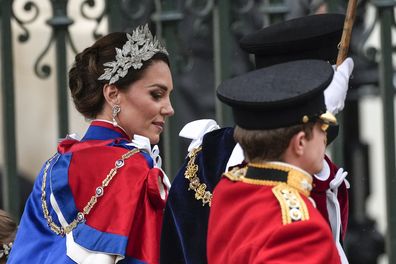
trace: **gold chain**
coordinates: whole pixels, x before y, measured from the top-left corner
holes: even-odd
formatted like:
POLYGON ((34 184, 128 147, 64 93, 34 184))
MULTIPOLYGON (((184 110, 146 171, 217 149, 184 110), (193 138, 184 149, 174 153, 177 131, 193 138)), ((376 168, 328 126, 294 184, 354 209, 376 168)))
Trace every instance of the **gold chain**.
POLYGON ((97 202, 99 197, 103 196, 104 192, 104 188, 108 186, 111 181, 117 173, 117 170, 124 165, 124 161, 139 151, 140 150, 135 148, 122 155, 121 159, 118 159, 115 163, 115 167, 110 170, 106 177, 102 182, 101 186, 97 187, 94 194, 84 208, 82 212, 78 212, 77 217, 68 225, 64 227, 58 225, 54 223, 50 214, 49 215, 48 207, 46 201, 46 190, 45 192, 46 184, 47 172, 50 166, 51 162, 57 155, 48 160, 45 166, 43 173, 42 187, 41 188, 42 193, 41 197, 43 213, 48 225, 52 231, 59 235, 63 236, 71 232, 79 223, 84 222, 86 217, 97 202))
POLYGON ((185 178, 189 180, 189 188, 187 189, 191 190, 191 189, 195 191, 195 198, 198 200, 202 200, 202 205, 208 204, 210 208, 211 204, 212 196, 213 196, 211 192, 206 190, 207 186, 205 183, 201 183, 199 178, 197 175, 198 167, 195 163, 196 156, 198 152, 203 148, 201 146, 197 148, 192 150, 188 155, 190 159, 187 165, 186 170, 184 174, 185 178))

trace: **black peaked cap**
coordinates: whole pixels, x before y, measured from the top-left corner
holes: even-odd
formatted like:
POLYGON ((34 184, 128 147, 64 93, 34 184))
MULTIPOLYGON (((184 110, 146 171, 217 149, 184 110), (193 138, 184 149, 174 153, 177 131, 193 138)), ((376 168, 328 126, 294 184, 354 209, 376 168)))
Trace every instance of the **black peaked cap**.
POLYGON ((331 64, 335 64, 338 51, 337 47, 341 38, 345 16, 341 14, 317 14, 289 20, 271 25, 255 32, 247 35, 240 40, 240 47, 247 52, 255 55, 256 68, 266 67, 275 64, 294 60, 307 59, 316 59, 329 61, 331 64))
POLYGON ((303 123, 303 116, 311 118, 317 117, 326 112, 323 90, 330 84, 334 72, 331 66, 328 62, 317 60, 301 60, 279 64, 264 68, 255 70, 231 79, 226 80, 220 84, 217 90, 217 95, 220 100, 226 104, 232 107, 233 116, 236 124, 243 128, 252 130, 261 129, 272 129, 290 126, 303 123))

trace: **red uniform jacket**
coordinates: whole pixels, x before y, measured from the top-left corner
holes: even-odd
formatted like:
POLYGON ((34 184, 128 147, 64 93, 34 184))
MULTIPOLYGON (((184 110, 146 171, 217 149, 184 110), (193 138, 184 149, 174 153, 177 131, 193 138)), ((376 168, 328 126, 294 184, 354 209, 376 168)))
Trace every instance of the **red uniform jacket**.
POLYGON ((319 212, 313 205, 309 199, 309 194, 312 187, 312 180, 311 176, 284 163, 267 163, 267 166, 258 167, 251 165, 241 169, 237 168, 225 174, 215 189, 210 213, 207 244, 208 262, 213 264, 224 263, 264 263, 268 264, 275 263, 302 263, 306 264, 313 263, 319 264, 324 263, 329 264, 340 263, 340 258, 336 249, 329 226, 319 212))

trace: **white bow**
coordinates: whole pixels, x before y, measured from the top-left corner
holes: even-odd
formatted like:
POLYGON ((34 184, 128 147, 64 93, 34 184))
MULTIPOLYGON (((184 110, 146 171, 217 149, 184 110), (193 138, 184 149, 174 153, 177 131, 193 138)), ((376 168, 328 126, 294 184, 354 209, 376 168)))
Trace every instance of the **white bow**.
POLYGON ((135 134, 133 139, 131 143, 127 144, 127 145, 136 147, 140 150, 144 151, 150 155, 153 160, 154 164, 154 167, 161 168, 162 164, 162 160, 159 154, 160 154, 159 147, 155 144, 151 149, 151 146, 149 138, 139 135, 135 134))
POLYGON ((189 152, 198 147, 202 144, 202 141, 205 134, 209 132, 220 128, 216 121, 211 119, 199 119, 201 120, 197 120, 187 123, 182 129, 179 133, 179 136, 185 138, 192 139, 192 140, 188 148, 188 152, 189 152))

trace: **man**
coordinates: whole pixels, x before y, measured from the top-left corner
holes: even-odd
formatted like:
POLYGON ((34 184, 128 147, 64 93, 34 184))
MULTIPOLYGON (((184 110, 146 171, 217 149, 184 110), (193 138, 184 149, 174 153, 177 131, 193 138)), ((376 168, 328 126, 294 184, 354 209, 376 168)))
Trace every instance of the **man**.
MULTIPOLYGON (((244 158, 241 150, 233 139, 233 128, 219 128, 215 122, 210 120, 200 120, 186 126, 179 134, 192 140, 186 161, 173 181, 165 211, 161 243, 161 263, 206 263, 206 236, 212 193, 222 174, 229 168, 242 162, 244 158)), ((258 31, 243 38, 240 43, 242 48, 248 52, 255 54, 256 67, 260 68, 287 61, 309 58, 328 60, 331 64, 335 63, 338 42, 341 38, 342 28, 344 19, 343 15, 327 14, 300 18, 273 25, 258 31)), ((346 186, 342 178, 347 174, 340 170, 326 158, 326 167, 319 176, 314 178, 315 183, 312 195, 324 217, 330 222, 334 222, 334 236, 336 241, 340 241, 339 234, 345 235, 348 212, 346 186), (333 191, 330 187, 330 183, 336 179, 338 171, 337 183, 342 184, 335 187, 333 191), (337 206, 341 209, 329 216, 328 211, 337 206), (340 232, 341 224, 342 219, 342 232, 340 232), (331 202, 335 203, 328 208, 331 202)), ((339 67, 334 77, 334 81, 326 91, 326 100, 331 110, 335 112, 342 110, 348 85, 348 80, 354 65, 351 60, 347 60, 344 64, 339 67)), ((334 139, 334 134, 328 141, 334 139)))
POLYGON ((243 149, 247 165, 235 168, 225 174, 215 188, 212 200, 209 222, 207 242, 208 263, 297 263, 342 263, 333 239, 330 228, 315 206, 314 202, 309 199, 313 181, 312 176, 322 170, 327 138, 326 132, 329 126, 336 124, 336 118, 326 110, 324 91, 332 80, 333 70, 327 62, 316 60, 301 60, 262 68, 223 82, 217 90, 218 98, 231 107, 236 125, 234 137, 243 149))

